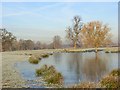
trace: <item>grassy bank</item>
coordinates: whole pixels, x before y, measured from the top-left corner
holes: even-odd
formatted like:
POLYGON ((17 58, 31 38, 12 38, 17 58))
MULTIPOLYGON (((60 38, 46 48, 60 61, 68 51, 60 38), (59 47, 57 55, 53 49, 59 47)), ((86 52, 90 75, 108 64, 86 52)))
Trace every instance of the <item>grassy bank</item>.
POLYGON ((24 80, 17 70, 14 66, 16 62, 21 61, 25 61, 23 60, 27 59, 27 57, 22 55, 14 55, 11 53, 2 53, 2 85, 3 83, 2 87, 5 88, 22 88, 27 87, 26 84, 25 80, 24 80))
POLYGON ((14 51, 6 52, 2 52, 2 63, 1 61, 0 65, 2 65, 2 88, 25 88, 30 86, 27 86, 27 81, 24 80, 23 77, 22 77, 17 69, 16 67, 15 69, 15 64, 18 62, 26 61, 28 60, 30 55, 39 55, 37 54, 42 55, 44 53, 49 53, 47 52, 51 53, 53 51, 43 50, 28 50, 24 51, 14 51))

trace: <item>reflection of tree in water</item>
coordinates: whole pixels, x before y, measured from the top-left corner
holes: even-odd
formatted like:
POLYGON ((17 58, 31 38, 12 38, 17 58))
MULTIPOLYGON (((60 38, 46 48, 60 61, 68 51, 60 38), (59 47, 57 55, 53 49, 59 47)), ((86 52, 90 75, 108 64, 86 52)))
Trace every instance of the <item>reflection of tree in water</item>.
POLYGON ((95 53, 91 54, 83 53, 72 53, 66 54, 62 56, 60 53, 56 53, 54 56, 54 57, 56 64, 62 65, 66 65, 61 67, 66 67, 67 69, 72 75, 69 75, 76 78, 74 78, 78 83, 79 79, 81 81, 96 81, 96 82, 101 79, 101 77, 105 74, 106 74, 108 68, 107 65, 107 61, 104 57, 100 57, 101 55, 100 56, 99 54, 99 58, 97 54, 95 58, 94 54, 95 56, 95 53), (63 62, 61 61, 62 59, 63 61, 63 62), (67 61, 64 61, 65 60, 67 61))
POLYGON ((82 58, 82 54, 78 53, 71 53, 70 57, 68 58, 70 59, 68 63, 70 65, 68 65, 70 70, 75 72, 75 74, 78 81, 80 79, 81 81, 82 75, 79 74, 82 74, 80 68, 81 70, 82 64, 81 62, 82 58))
POLYGON ((98 57, 98 56, 97 54, 95 58, 86 59, 83 66, 82 70, 84 70, 82 72, 84 73, 86 80, 95 81, 96 82, 101 79, 102 76, 106 73, 107 69, 107 62, 106 61, 108 60, 102 60, 102 58, 98 57))
POLYGON ((63 56, 59 53, 56 53, 53 55, 56 63, 59 64, 60 64, 61 60, 61 56, 63 56))

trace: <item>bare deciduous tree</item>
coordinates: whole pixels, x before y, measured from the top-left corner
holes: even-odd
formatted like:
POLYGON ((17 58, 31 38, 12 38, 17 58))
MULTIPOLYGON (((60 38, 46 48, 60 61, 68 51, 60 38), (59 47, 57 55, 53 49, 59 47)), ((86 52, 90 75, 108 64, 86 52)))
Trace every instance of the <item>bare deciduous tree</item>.
POLYGON ((37 50, 42 48, 42 45, 40 41, 37 41, 34 46, 35 49, 37 50))
POLYGON ((0 36, 2 39, 2 51, 11 51, 12 49, 12 42, 17 39, 16 38, 11 32, 9 32, 5 29, 0 29, 0 36))
POLYGON ((25 40, 26 46, 26 50, 33 50, 34 48, 34 42, 31 40, 25 40))
POLYGON ((76 47, 76 46, 79 42, 78 37, 80 32, 82 28, 82 24, 81 19, 79 16, 75 16, 74 19, 73 23, 73 27, 74 28, 68 27, 66 31, 67 33, 66 37, 73 42, 74 46, 75 49, 76 47))
POLYGON ((61 37, 57 35, 58 36, 54 36, 53 41, 53 47, 54 49, 59 48, 61 48, 62 40, 61 42, 61 37))
POLYGON ((31 40, 24 40, 20 39, 19 42, 19 50, 33 50, 34 48, 34 42, 31 40))
POLYGON ((12 42, 12 51, 19 50, 19 42, 16 40, 12 42))
POLYGON ((45 43, 42 44, 42 49, 47 49, 47 44, 45 43))
POLYGON ((98 21, 95 21, 88 23, 84 25, 81 31, 80 36, 82 40, 83 45, 86 47, 92 47, 96 48, 96 52, 97 52, 97 48, 100 47, 105 46, 111 43, 112 41, 111 40, 111 36, 112 36, 110 32, 110 28, 106 25, 104 25, 100 22, 98 21))

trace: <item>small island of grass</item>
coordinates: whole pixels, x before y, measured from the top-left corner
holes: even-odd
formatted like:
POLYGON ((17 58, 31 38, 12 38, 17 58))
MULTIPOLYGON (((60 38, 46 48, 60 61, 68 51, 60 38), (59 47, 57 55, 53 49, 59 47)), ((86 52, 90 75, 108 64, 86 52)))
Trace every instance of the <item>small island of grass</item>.
POLYGON ((49 66, 45 65, 43 66, 39 69, 36 70, 36 75, 38 76, 42 76, 46 83, 47 82, 49 84, 57 84, 62 85, 63 81, 63 77, 61 73, 57 72, 55 68, 53 67, 55 66, 49 66))
POLYGON ((33 64, 38 64, 39 62, 39 60, 37 58, 29 57, 29 62, 33 64))

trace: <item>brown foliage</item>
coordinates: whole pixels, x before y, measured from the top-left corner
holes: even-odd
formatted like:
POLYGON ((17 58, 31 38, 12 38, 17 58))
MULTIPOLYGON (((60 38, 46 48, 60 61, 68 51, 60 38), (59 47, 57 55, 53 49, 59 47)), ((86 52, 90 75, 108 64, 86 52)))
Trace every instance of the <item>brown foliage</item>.
POLYGON ((103 46, 109 45, 111 42, 111 36, 112 36, 110 32, 110 28, 106 25, 104 25, 100 22, 98 21, 94 21, 89 23, 88 23, 84 25, 81 31, 80 35, 82 42, 82 44, 86 47, 93 47, 97 48, 103 46))

